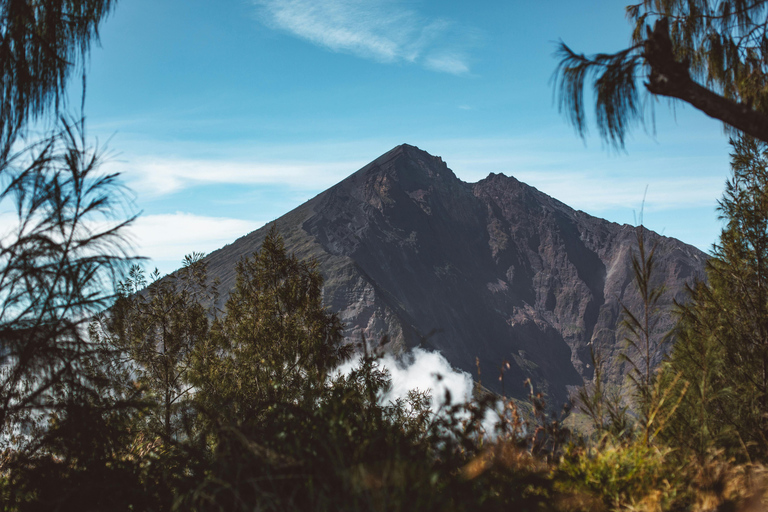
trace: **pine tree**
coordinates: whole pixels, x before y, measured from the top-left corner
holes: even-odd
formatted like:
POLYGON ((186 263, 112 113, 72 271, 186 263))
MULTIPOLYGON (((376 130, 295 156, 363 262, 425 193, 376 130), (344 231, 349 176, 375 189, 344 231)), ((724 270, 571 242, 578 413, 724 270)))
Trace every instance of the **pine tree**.
POLYGON ((160 279, 157 270, 150 276, 153 282, 148 286, 141 267, 135 264, 119 288, 120 295, 104 319, 102 328, 96 333, 124 355, 127 366, 154 406, 150 411, 150 431, 159 435, 168 443, 177 438, 183 424, 185 408, 193 390, 190 381, 194 352, 197 346, 205 343, 209 328, 208 311, 204 304, 215 302, 216 290, 215 283, 208 283, 206 264, 201 253, 194 253, 185 257, 182 268, 174 274, 160 279))
POLYGON ((624 340, 627 344, 627 349, 621 355, 620 360, 627 362, 630 367, 628 376, 635 393, 635 399, 644 433, 645 442, 648 442, 652 419, 651 415, 654 399, 655 361, 659 358, 661 343, 656 331, 660 319, 658 303, 664 290, 663 286, 655 285, 652 280, 654 275, 655 257, 658 241, 652 245, 649 251, 646 245, 645 227, 641 224, 636 229, 636 237, 638 245, 638 251, 632 258, 634 281, 642 303, 642 310, 633 312, 623 304, 622 309, 623 319, 621 325, 626 333, 624 340))
POLYGON ((731 139, 732 174, 718 208, 726 224, 707 267, 708 283, 698 283, 691 291, 691 302, 681 308, 678 341, 670 357, 666 375, 679 374, 691 384, 670 435, 699 454, 714 446, 722 446, 743 457, 768 458, 768 302, 768 144, 747 137, 731 139))
POLYGON ((0 247, 0 445, 13 444, 16 450, 21 448, 13 434, 43 423, 46 414, 59 409, 74 396, 87 395, 94 389, 89 367, 103 355, 102 347, 89 343, 86 326, 91 315, 107 306, 113 298, 113 284, 127 261, 123 228, 131 222, 117 176, 99 172, 103 149, 86 144, 84 123, 58 118, 59 108, 70 74, 84 63, 91 42, 98 38, 98 26, 116 4, 114 0, 0 0, 0 203, 4 211, 16 213, 16 221, 3 227, 0 247), (34 144, 17 140, 30 120, 37 120, 50 113, 51 133, 34 144))
POLYGON ((43 419, 46 413, 56 410, 70 397, 86 391, 91 377, 86 367, 103 355, 103 347, 90 342, 87 335, 89 317, 107 306, 113 297, 112 284, 123 269, 127 259, 122 229, 130 222, 114 218, 122 213, 121 188, 114 175, 99 173, 101 153, 86 144, 82 126, 74 126, 63 121, 61 127, 48 138, 23 151, 7 162, 1 173, 0 204, 13 208, 17 216, 17 223, 0 241, 0 434, 0 444, 8 443, 11 434, 43 419))
POLYGON ((328 372, 349 356, 351 347, 342 345, 342 324, 336 315, 326 310, 322 304, 322 278, 315 261, 301 261, 294 255, 288 255, 282 240, 274 225, 264 240, 261 250, 251 258, 246 258, 236 265, 237 279, 236 286, 226 304, 226 316, 212 324, 210 340, 197 351, 196 382, 198 389, 196 398, 204 410, 224 421, 236 424, 255 420, 271 406, 312 400, 325 385, 328 372))

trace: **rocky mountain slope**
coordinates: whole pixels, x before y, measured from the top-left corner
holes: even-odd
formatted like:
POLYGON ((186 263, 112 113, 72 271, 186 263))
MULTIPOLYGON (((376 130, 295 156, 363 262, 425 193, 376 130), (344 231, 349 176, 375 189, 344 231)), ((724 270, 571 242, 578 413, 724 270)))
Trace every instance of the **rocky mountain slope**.
MULTIPOLYGON (((523 382, 527 377, 556 401, 566 400, 569 388, 592 378, 589 345, 594 344, 608 358, 611 376, 618 381, 626 370, 618 361, 623 336, 617 328, 621 319, 621 303, 636 309, 641 305, 633 283, 631 257, 636 244, 635 227, 612 223, 575 210, 512 177, 494 173, 476 184, 461 182, 441 159, 409 145, 400 145, 275 222, 289 249, 301 257, 316 257, 326 278, 325 300, 347 323, 347 338, 375 346, 385 334, 391 338, 388 348, 397 352, 418 345, 438 350, 456 367, 481 377, 485 387, 521 398, 526 392, 523 382), (500 382, 499 369, 506 360, 511 365, 500 382)), ((646 241, 657 244, 657 283, 666 285, 659 334, 673 325, 670 311, 673 299, 685 300, 684 286, 702 275, 707 255, 683 242, 648 232, 646 241)), ((258 250, 268 228, 264 227, 208 255, 209 273, 221 279, 222 302, 235 282, 234 262, 258 250)))

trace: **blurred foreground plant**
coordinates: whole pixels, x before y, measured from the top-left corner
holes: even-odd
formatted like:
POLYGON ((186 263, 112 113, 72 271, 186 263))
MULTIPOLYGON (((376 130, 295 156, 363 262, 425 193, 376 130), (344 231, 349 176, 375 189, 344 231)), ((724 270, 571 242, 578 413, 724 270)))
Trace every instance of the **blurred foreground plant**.
POLYGON ((6 447, 13 443, 17 450, 44 421, 47 414, 57 410, 73 395, 98 396, 98 374, 93 372, 94 359, 105 356, 103 346, 90 342, 86 328, 91 315, 109 305, 114 296, 113 285, 128 261, 124 229, 134 218, 126 214, 124 194, 116 175, 99 172, 102 151, 87 144, 82 123, 74 124, 62 118, 58 129, 49 136, 0 162, 0 203, 6 210, 3 214, 10 228, 0 238, 0 412, 0 444, 6 447))

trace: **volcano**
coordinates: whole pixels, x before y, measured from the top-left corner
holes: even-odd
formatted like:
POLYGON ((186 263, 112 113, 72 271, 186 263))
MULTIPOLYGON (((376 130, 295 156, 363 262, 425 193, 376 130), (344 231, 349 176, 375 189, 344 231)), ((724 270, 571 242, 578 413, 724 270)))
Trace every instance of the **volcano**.
MULTIPOLYGON (((627 369, 617 356, 624 348, 621 328, 622 304, 637 312, 643 306, 633 281, 632 256, 637 247, 636 227, 613 223, 573 209, 512 177, 494 173, 474 184, 459 180, 442 159, 403 143, 356 172, 275 221, 289 251, 302 258, 315 258, 325 279, 324 302, 345 321, 347 340, 373 348, 386 338, 386 349, 396 353, 418 346, 441 352, 454 367, 469 372, 490 390, 520 398, 527 395, 526 378, 556 402, 566 401, 572 388, 594 377, 589 347, 598 348, 607 361, 608 377, 618 383, 627 369)), ((657 244, 654 283, 665 287, 656 335, 660 337, 674 325, 673 300, 686 301, 685 285, 703 277, 707 256, 695 247, 645 230, 646 245, 657 244)), ((207 256, 210 276, 219 278, 222 304, 235 282, 235 262, 259 249, 271 224, 244 236, 207 256)))

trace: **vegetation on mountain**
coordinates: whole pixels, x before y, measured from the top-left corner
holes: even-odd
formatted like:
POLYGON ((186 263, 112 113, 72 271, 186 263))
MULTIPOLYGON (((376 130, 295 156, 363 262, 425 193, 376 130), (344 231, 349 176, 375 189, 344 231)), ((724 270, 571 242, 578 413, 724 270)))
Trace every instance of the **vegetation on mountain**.
MULTIPOLYGON (((134 268, 122 290, 139 292, 121 296, 90 330, 109 357, 92 360, 91 374, 101 376, 99 394, 89 401, 75 401, 50 420, 37 452, 24 457, 12 447, 6 451, 0 488, 7 510, 67 510, 77 506, 98 510, 445 510, 620 510, 629 506, 641 510, 708 510, 718 506, 736 506, 761 497, 764 452, 750 450, 751 464, 736 463, 722 449, 733 450, 733 438, 713 437, 704 453, 693 453, 679 436, 697 401, 675 382, 697 378, 693 365, 680 373, 675 351, 661 373, 653 372, 652 390, 623 405, 622 414, 611 414, 611 404, 593 414, 600 426, 591 436, 573 435, 532 389, 527 406, 484 392, 467 405, 448 402, 436 413, 430 409, 428 392, 415 390, 405 399, 383 404, 381 397, 391 383, 376 354, 364 355, 343 374, 331 370, 348 356, 340 343, 337 318, 321 306, 322 280, 315 265, 286 254, 282 239, 273 228, 262 250, 238 266, 238 291, 206 330, 208 316, 194 306, 193 296, 202 301, 210 290, 195 280, 205 275, 205 262, 190 256, 184 273, 136 291, 143 276, 134 268), (172 413, 174 430, 169 437, 165 425, 168 379, 147 376, 150 369, 176 364, 189 368, 191 360, 191 371, 172 374, 195 388, 172 413), (202 336, 189 346, 189 358, 160 351, 190 331, 181 327, 186 317, 191 331, 202 336), (177 331, 180 337, 159 337, 177 331)), ((595 391, 602 385, 599 372, 594 386, 582 394, 601 402, 595 391)), ((746 382, 740 391, 747 397, 752 393, 746 382)))

